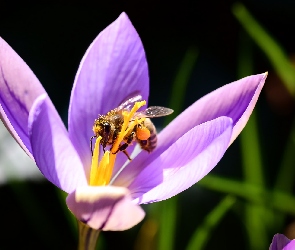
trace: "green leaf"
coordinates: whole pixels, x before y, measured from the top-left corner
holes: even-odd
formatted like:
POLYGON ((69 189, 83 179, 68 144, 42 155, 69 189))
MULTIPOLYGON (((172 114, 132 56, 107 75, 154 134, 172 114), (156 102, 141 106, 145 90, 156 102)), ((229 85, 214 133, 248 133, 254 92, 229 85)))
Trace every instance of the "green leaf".
POLYGON ((295 215, 295 197, 287 193, 279 191, 272 191, 262 188, 258 185, 252 184, 251 183, 236 181, 216 176, 212 175, 208 175, 196 184, 206 188, 220 192, 227 193, 243 198, 248 201, 253 203, 262 205, 267 206, 271 209, 275 209, 280 211, 291 215, 295 215))
POLYGON ((294 164, 295 166, 295 159, 294 155, 295 149, 295 121, 293 121, 292 127, 284 153, 282 161, 280 165, 279 171, 277 177, 275 188, 281 190, 279 191, 291 192, 294 185, 295 171, 294 164))
MULTIPOLYGON (((186 52, 176 75, 174 82, 172 86, 172 90, 169 104, 169 108, 172 108, 175 112, 171 115, 166 117, 165 124, 167 124, 175 117, 180 113, 183 108, 183 106, 185 95, 185 91, 187 86, 197 58, 198 54, 197 50, 194 48, 189 48, 186 52)), ((159 220, 158 245, 159 250, 173 249, 175 234, 177 214, 177 197, 174 197, 168 200, 162 202, 158 206, 159 210, 157 214, 159 220)))
POLYGON ((233 13, 234 15, 249 35, 266 55, 270 61, 278 75, 280 76, 288 90, 295 97, 295 71, 293 66, 290 62, 287 55, 283 49, 267 32, 254 18, 245 7, 242 3, 236 3, 233 7, 233 13))
MULTIPOLYGON (((240 135, 239 139, 241 148, 242 165, 244 176, 246 182, 258 185, 264 188, 264 184, 263 165, 261 157, 261 148, 259 140, 258 124, 255 109, 253 112, 247 124, 240 135)), ((247 230, 249 249, 266 249, 269 243, 268 241, 267 230, 268 226, 273 220, 271 213, 266 207, 248 202, 245 206, 243 221, 247 230)), ((249 37, 245 32, 241 33, 240 43, 238 65, 238 77, 241 78, 253 74, 252 42, 249 37)))
POLYGON ((184 100, 186 93, 186 89, 195 64, 198 56, 198 52, 195 47, 191 47, 187 49, 187 50, 181 63, 172 86, 171 94, 170 99, 168 106, 170 108, 174 110, 174 113, 173 113, 165 118, 165 123, 163 124, 167 124, 171 121, 179 114, 180 114, 183 109, 184 104, 184 100))
POLYGON ((158 244, 158 249, 161 250, 165 250, 167 249, 172 250, 173 248, 175 236, 175 232, 177 220, 177 210, 178 198, 179 197, 175 196, 171 198, 160 203, 159 204, 159 210, 160 208, 158 215, 160 215, 159 220, 158 244))
POLYGON ((203 249, 210 238, 212 232, 220 222, 229 209, 233 206, 236 200, 236 198, 232 196, 228 195, 208 214, 204 220, 204 221, 201 226, 198 227, 193 234, 193 235, 190 240, 186 249, 189 250, 203 249))

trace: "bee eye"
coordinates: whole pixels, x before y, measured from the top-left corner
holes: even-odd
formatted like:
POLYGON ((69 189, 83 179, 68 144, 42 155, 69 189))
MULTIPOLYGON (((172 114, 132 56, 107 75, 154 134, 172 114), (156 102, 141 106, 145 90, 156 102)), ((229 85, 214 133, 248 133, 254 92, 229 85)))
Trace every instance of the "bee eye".
POLYGON ((109 133, 111 129, 111 125, 109 123, 105 123, 104 126, 104 131, 107 133, 109 133))

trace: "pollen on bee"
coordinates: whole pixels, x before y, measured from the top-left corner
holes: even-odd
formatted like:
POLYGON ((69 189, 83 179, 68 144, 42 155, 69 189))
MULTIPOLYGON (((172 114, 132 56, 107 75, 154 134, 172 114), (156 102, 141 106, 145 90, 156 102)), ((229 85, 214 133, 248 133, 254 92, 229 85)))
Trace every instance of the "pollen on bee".
POLYGON ((148 128, 141 126, 137 128, 136 131, 136 135, 139 140, 147 140, 150 136, 150 132, 148 128))
POLYGON ((101 129, 99 125, 99 121, 96 119, 92 128, 92 129, 94 133, 94 134, 98 134, 100 130, 101 129))

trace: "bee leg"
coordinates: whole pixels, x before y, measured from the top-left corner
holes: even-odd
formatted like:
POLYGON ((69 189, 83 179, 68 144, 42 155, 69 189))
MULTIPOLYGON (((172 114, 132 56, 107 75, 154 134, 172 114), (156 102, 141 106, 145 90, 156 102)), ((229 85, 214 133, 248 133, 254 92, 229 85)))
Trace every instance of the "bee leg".
POLYGON ((98 137, 95 135, 91 137, 90 140, 90 146, 91 154, 93 157, 93 147, 92 142, 93 138, 94 138, 98 137))
POLYGON ((128 150, 123 150, 123 152, 127 157, 129 161, 133 160, 131 159, 128 152, 126 151, 128 150))
POLYGON ((135 135, 136 135, 134 131, 133 131, 129 134, 131 135, 126 136, 124 139, 126 142, 118 147, 117 151, 112 154, 116 154, 120 151, 121 151, 127 156, 128 160, 132 160, 129 155, 127 151, 126 152, 127 147, 131 144, 134 139, 135 135))
POLYGON ((129 145, 128 143, 123 143, 125 144, 120 145, 117 151, 114 153, 112 154, 116 154, 120 151, 121 151, 127 156, 128 160, 132 161, 130 160, 132 160, 129 155, 127 151, 128 150, 126 150, 129 145))
POLYGON ((118 149, 114 154, 116 154, 120 151, 125 151, 129 145, 128 143, 123 143, 125 144, 120 145, 118 149))

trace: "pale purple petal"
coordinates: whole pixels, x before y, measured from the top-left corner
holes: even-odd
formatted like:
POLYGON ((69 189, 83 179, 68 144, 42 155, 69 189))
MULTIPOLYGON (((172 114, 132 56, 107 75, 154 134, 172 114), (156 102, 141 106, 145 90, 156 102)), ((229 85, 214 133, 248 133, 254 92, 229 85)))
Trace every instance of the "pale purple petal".
POLYGON ((265 81, 267 74, 259 74, 246 77, 232 83, 226 85, 208 94, 200 99, 182 113, 165 128, 159 136, 159 147, 163 147, 165 148, 176 140, 184 133, 195 126, 202 123, 216 118, 222 116, 230 117, 233 121, 233 132, 231 142, 237 137, 248 120, 256 103, 265 81))
POLYGON ((107 231, 117 231, 126 230, 136 225, 144 218, 145 214, 141 207, 133 203, 132 203, 129 192, 126 188, 109 186, 88 186, 79 188, 68 196, 66 200, 68 207, 77 218, 92 228, 107 231))
POLYGON ((286 237, 285 235, 281 234, 278 234, 274 235, 272 242, 270 246, 269 250, 291 250, 295 249, 295 240, 291 240, 286 237))
POLYGON ((158 135, 158 142, 156 150, 151 155, 143 151, 136 157, 130 165, 124 169, 115 183, 121 183, 122 178, 124 185, 137 175, 149 164, 176 141, 179 138, 188 131, 198 125, 207 121, 209 121, 221 116, 227 116, 233 120, 233 131, 231 141, 232 142, 240 132, 245 125, 257 101, 259 95, 264 84, 267 74, 261 74, 257 75, 249 76, 242 79, 226 85, 208 94, 197 101, 178 116, 158 135))
POLYGON ((32 152, 37 165, 45 177, 55 185, 68 193, 72 192, 78 187, 87 185, 86 179, 82 163, 77 153, 68 136, 68 133, 52 103, 46 94, 43 94, 35 101, 30 111, 29 116, 28 127, 31 145, 32 145, 32 152))
POLYGON ((210 172, 216 165, 222 157, 226 150, 232 134, 232 120, 227 117, 221 117, 202 124, 192 129, 185 134, 173 144, 169 148, 150 164, 137 176, 132 184, 128 188, 134 198, 138 198, 139 204, 165 200, 187 189, 197 182, 210 172))
POLYGON ((200 99, 187 109, 168 125, 159 136, 159 147, 166 147, 175 141, 186 131, 197 125, 221 116, 229 116, 233 121, 233 132, 231 142, 235 139, 245 125, 257 101, 259 95, 264 84, 267 74, 260 74, 258 75, 249 76, 242 79, 226 85, 208 94, 200 99))
POLYGON ((4 124, 11 134, 28 155, 32 158, 32 152, 27 130, 28 118, 29 112, 34 101, 38 96, 45 92, 45 91, 34 74, 27 65, 7 43, 0 37, 0 117, 4 124))
POLYGON ((295 248, 295 240, 291 240, 283 249, 284 250, 294 250, 295 248))
MULTIPOLYGON (((89 138, 93 136, 92 127, 95 119, 100 114, 104 114, 113 109, 133 94, 141 94, 146 101, 148 97, 149 87, 148 69, 144 50, 140 39, 136 31, 125 13, 122 13, 117 20, 100 33, 87 50, 81 62, 72 91, 69 112, 69 131, 70 137, 80 156, 84 165, 86 173, 89 173, 89 169, 91 160, 91 155, 89 147, 89 138)), ((121 153, 116 161, 127 160, 121 153)))

